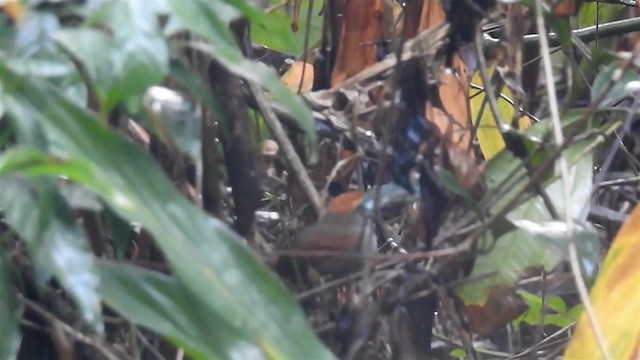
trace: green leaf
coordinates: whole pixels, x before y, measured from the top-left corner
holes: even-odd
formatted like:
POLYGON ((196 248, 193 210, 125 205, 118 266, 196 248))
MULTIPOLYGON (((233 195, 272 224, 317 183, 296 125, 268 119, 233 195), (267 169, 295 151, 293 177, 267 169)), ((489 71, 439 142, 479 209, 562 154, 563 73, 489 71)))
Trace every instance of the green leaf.
POLYGON ((16 299, 16 295, 11 285, 9 273, 9 265, 8 261, 4 255, 0 255, 0 323, 2 327, 2 336, 0 336, 0 359, 15 359, 19 349, 21 338, 20 328, 18 324, 20 317, 20 310, 16 299))
POLYGON ((611 82, 616 76, 616 72, 622 72, 623 70, 618 63, 612 63, 607 66, 599 73, 595 79, 592 87, 591 96, 592 101, 599 99, 604 93, 604 99, 597 105, 601 108, 611 106, 638 90, 626 86, 633 81, 637 81, 639 77, 636 71, 629 69, 624 71, 620 76, 620 80, 615 81, 615 82, 609 91, 605 94, 611 82))
POLYGON ((45 54, 46 58, 20 58, 16 57, 7 59, 8 64, 16 71, 22 74, 27 74, 36 77, 47 77, 52 78, 68 76, 75 72, 73 65, 68 59, 61 58, 52 54, 45 54))
MULTIPOLYGON (((496 192, 500 192, 494 209, 499 209, 513 199, 513 197, 523 192, 528 180, 522 161, 514 156, 510 151, 504 150, 488 163, 485 172, 485 178, 489 191, 487 197, 492 200, 496 198, 496 192), (524 176, 524 180, 517 183, 508 182, 512 179, 520 178, 524 176), (506 180, 509 186, 502 186, 506 180), (504 187, 510 190, 503 192, 504 187)), ((586 208, 589 202, 591 189, 591 175, 593 171, 593 160, 592 149, 597 139, 578 142, 565 151, 565 156, 569 164, 569 173, 572 192, 571 203, 574 218, 584 219, 587 213, 586 208)), ((510 220, 527 219, 537 221, 546 221, 552 219, 541 197, 533 196, 510 212, 507 217, 510 220)), ((548 174, 552 177, 551 181, 545 181, 544 188, 558 213, 564 215, 564 194, 559 167, 556 163, 555 169, 548 174)), ((552 142, 551 138, 552 126, 551 122, 546 119, 536 124, 526 131, 528 138, 535 139, 535 143, 548 144, 552 142)), ((582 110, 573 110, 564 114, 562 121, 564 131, 576 126, 576 121, 582 117, 582 110)), ((543 158, 552 148, 548 146, 536 156, 543 158)))
POLYGON ((216 8, 219 1, 193 0, 188 2, 180 0, 168 0, 175 16, 189 26, 190 30, 209 40, 211 44, 200 42, 191 42, 190 46, 213 57, 230 71, 269 90, 274 98, 283 104, 298 122, 309 138, 310 150, 310 158, 313 163, 317 158, 317 152, 315 126, 313 118, 309 109, 299 97, 294 94, 282 83, 273 70, 261 63, 249 60, 243 57, 225 23, 218 15, 216 8))
POLYGON ((23 176, 1 176, 0 181, 0 203, 7 221, 26 243, 30 253, 36 264, 55 276, 74 299, 84 320, 98 331, 102 331, 100 300, 97 293, 98 279, 93 255, 88 247, 84 232, 75 222, 71 213, 64 200, 57 191, 55 179, 48 178, 30 179, 23 176))
POLYGON ((103 205, 94 193, 79 185, 71 183, 72 184, 66 184, 60 188, 60 192, 61 194, 72 209, 79 209, 97 212, 101 211, 103 209, 103 205))
POLYGON ((596 25, 598 20, 601 23, 605 23, 616 20, 625 10, 626 6, 621 4, 612 4, 591 2, 593 3, 585 3, 580 7, 579 20, 579 27, 582 28, 588 27, 596 25))
POLYGON ((168 9, 167 7, 166 0, 142 1, 116 0, 109 1, 104 13, 103 23, 110 28, 113 33, 115 38, 123 40, 131 36, 149 35, 158 33, 159 29, 157 16, 162 13, 166 13, 168 9))
POLYGON ((561 297, 557 296, 552 296, 548 298, 547 297, 546 302, 547 306, 551 309, 558 313, 564 313, 568 311, 567 306, 565 302, 561 297))
POLYGON ((21 21, 17 25, 17 31, 13 39, 13 54, 19 57, 24 58, 32 57, 37 54, 47 53, 53 43, 52 36, 59 27, 60 24, 56 16, 50 13, 33 11, 21 21))
POLYGON ((115 46, 111 53, 112 59, 113 73, 120 75, 119 94, 125 101, 125 105, 133 113, 138 112, 142 106, 142 98, 148 87, 159 84, 168 72, 169 54, 168 46, 160 34, 153 33, 149 34, 135 33, 122 40, 116 41, 115 46))
POLYGON ((106 208, 104 213, 105 221, 109 237, 113 242, 114 246, 115 258, 119 260, 123 260, 130 250, 132 234, 133 230, 131 225, 112 211, 110 208, 106 208))
POLYGON ((492 250, 487 254, 479 255, 476 259, 473 270, 469 276, 473 278, 483 278, 460 288, 459 293, 466 304, 484 304, 491 288, 497 286, 513 286, 520 275, 531 266, 543 266, 550 271, 562 258, 560 244, 551 244, 545 247, 536 238, 529 236, 522 230, 514 230, 498 238, 492 250))
MULTIPOLYGON (((246 0, 222 0, 226 3, 230 4, 240 11, 250 22, 252 27, 252 32, 256 31, 260 31, 271 39, 271 42, 282 46, 286 46, 286 44, 296 44, 297 42, 292 32, 288 22, 276 16, 266 13, 262 10, 248 4, 246 0)), ((308 1, 304 2, 301 2, 301 6, 308 8, 308 1)))
MULTIPOLYGON (((587 224, 576 224, 572 234, 570 235, 564 222, 555 221, 537 222, 527 220, 512 221, 519 228, 500 237, 490 252, 477 257, 472 272, 469 276, 484 279, 464 286, 459 291, 466 304, 483 304, 491 288, 498 286, 514 286, 519 277, 529 268, 541 266, 547 271, 551 271, 562 260, 567 259, 568 245, 572 237, 576 240, 577 246, 592 249, 598 247, 598 238, 596 230, 587 224)), ((594 271, 598 258, 598 252, 583 251, 580 257, 584 267, 594 271)))
MULTIPOLYGON (((56 173, 64 175, 99 194, 111 208, 128 221, 139 223, 152 234, 164 253, 178 281, 192 296, 201 313, 213 313, 226 324, 229 332, 237 335, 230 338, 228 348, 258 352, 267 358, 333 358, 332 354, 325 348, 308 326, 302 312, 281 282, 254 257, 240 238, 219 220, 213 218, 192 204, 177 191, 153 159, 133 144, 125 141, 47 84, 18 76, 0 62, 0 80, 8 90, 2 100, 10 114, 29 114, 43 124, 48 135, 57 140, 57 153, 72 160, 52 160, 42 157, 31 162, 23 160, 23 171, 34 174, 56 173)), ((16 162, 9 159, 4 161, 16 168, 16 162)), ((4 158, 18 155, 14 152, 4 154, 4 158)), ((235 355, 229 352, 225 357, 231 358, 235 355)), ((0 173, 6 170, 0 165, 0 173)))
POLYGON ((524 323, 530 325, 553 325, 561 328, 570 324, 574 321, 568 312, 566 312, 566 305, 560 297, 556 296, 549 297, 543 305, 543 298, 535 295, 521 290, 520 294, 528 305, 528 310, 514 321, 517 324, 524 323), (555 313, 547 313, 552 309, 555 313))
POLYGON ((102 279, 100 291, 105 302, 122 313, 125 317, 138 324, 146 327, 170 339, 193 356, 202 359, 227 359, 231 353, 234 358, 261 358, 263 354, 257 353, 251 343, 239 344, 235 341, 242 336, 236 333, 234 327, 214 312, 201 312, 206 307, 174 278, 169 276, 136 267, 110 262, 100 262, 99 265, 102 279))
POLYGON ((541 319, 542 307, 542 298, 538 296, 525 291, 520 291, 518 292, 527 305, 527 310, 517 318, 514 322, 518 325, 522 323, 530 325, 536 325, 540 324, 541 319))
POLYGON ((554 16, 550 16, 548 22, 558 37, 562 46, 566 49, 570 49, 572 45, 572 33, 571 25, 569 19, 563 18, 559 18, 554 16))
POLYGON ((584 305, 582 304, 578 304, 570 309, 567 315, 573 322, 577 321, 584 309, 584 305))
POLYGON ((555 326, 559 328, 563 328, 572 324, 573 320, 566 314, 546 314, 543 319, 544 321, 544 325, 550 325, 555 326))
MULTIPOLYGON (((303 55, 305 34, 307 25, 307 14, 311 1, 301 1, 300 14, 297 32, 293 32, 290 26, 292 20, 291 15, 287 13, 286 7, 281 7, 265 16, 278 25, 278 27, 272 27, 263 25, 265 24, 250 18, 252 28, 251 35, 253 40, 269 48, 283 52, 292 54, 299 57, 303 55)), ((309 47, 317 43, 321 36, 323 23, 323 17, 321 11, 323 4, 322 0, 315 0, 313 5, 309 38, 309 47)), ((272 1, 270 5, 276 5, 276 2, 272 1)))
POLYGON ((75 29, 64 29, 57 32, 55 37, 59 44, 84 66, 84 68, 90 78, 92 88, 99 100, 102 109, 105 113, 116 105, 121 98, 121 94, 117 90, 120 74, 113 72, 113 62, 110 60, 113 55, 113 40, 102 32, 94 29, 84 28, 77 28, 75 29), (100 43, 100 47, 95 45, 100 43))
MULTIPOLYGON (((106 114, 123 99, 128 109, 135 113, 141 109, 141 100, 147 88, 160 82, 168 72, 169 52, 168 47, 158 29, 147 22, 139 19, 135 21, 139 27, 126 26, 126 18, 119 20, 122 26, 113 26, 120 31, 128 30, 121 34, 117 31, 115 37, 109 37, 104 32, 90 28, 63 29, 56 34, 56 40, 75 58, 83 64, 91 80, 91 84, 99 99, 102 113, 106 114)), ((129 7, 127 3, 141 3, 136 1, 126 3, 120 0, 113 3, 115 8, 123 7, 122 17, 131 17, 139 13, 140 9, 132 12, 126 10, 137 9, 138 5, 129 7)), ((141 16, 142 20, 147 17, 141 16)))
MULTIPOLYGON (((588 144, 584 141, 573 146, 566 151, 566 157, 570 165, 577 160, 575 164, 569 167, 569 179, 571 191, 570 202, 572 216, 576 219, 585 220, 588 213, 588 205, 590 204, 592 185, 593 163, 593 153, 582 154, 588 144)), ((524 219, 535 221, 542 221, 551 220, 551 216, 547 210, 541 197, 535 196, 517 207, 507 215, 507 218, 512 221, 524 219)), ((559 215, 564 216, 566 207, 562 179, 559 177, 560 173, 559 166, 556 162, 556 168, 555 170, 556 178, 544 188, 550 200, 553 204, 559 215)))
MULTIPOLYGON (((573 71, 573 77, 570 92, 579 97, 588 97, 591 85, 597 74, 602 63, 598 58, 598 52, 605 51, 609 51, 617 40, 617 37, 606 37, 590 43, 589 47, 592 53, 592 58, 584 57, 580 60, 579 68, 573 71)), ((583 4, 580 9, 579 20, 579 26, 582 28, 590 26, 594 26, 598 22, 602 24, 622 19, 627 17, 627 6, 618 4, 608 4, 592 2, 583 4)))
POLYGON ((465 359, 467 356, 466 352, 464 349, 460 348, 456 348, 449 353, 449 356, 459 359, 465 359))

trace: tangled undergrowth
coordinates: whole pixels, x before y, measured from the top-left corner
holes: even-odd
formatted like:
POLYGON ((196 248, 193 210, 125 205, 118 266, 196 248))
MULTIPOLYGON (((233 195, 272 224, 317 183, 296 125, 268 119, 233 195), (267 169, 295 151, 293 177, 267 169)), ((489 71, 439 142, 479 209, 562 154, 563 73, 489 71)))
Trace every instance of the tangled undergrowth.
POLYGON ((238 0, 156 0, 151 2, 79 0, 11 0, 4 3, 0 27, 0 206, 2 213, 0 268, 0 358, 48 359, 291 358, 400 359, 435 358, 523 358, 634 357, 640 330, 631 322, 640 307, 634 286, 635 208, 638 196, 638 66, 640 18, 633 2, 529 1, 396 1, 292 0, 258 5, 238 0), (625 331, 628 342, 616 342, 625 331))

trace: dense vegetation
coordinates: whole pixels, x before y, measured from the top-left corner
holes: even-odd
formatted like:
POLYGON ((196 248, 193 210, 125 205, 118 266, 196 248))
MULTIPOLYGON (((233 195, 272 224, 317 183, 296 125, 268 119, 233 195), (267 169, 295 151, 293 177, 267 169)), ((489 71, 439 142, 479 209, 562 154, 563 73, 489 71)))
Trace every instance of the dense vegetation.
POLYGON ((554 357, 567 350, 566 357, 592 356, 623 358, 637 356, 640 327, 628 320, 640 317, 633 253, 637 253, 634 207, 638 196, 637 116, 640 18, 634 1, 539 1, 241 0, 10 0, 3 2, 0 31, 0 359, 158 359, 449 358, 554 357), (627 343, 615 342, 625 332, 627 343))

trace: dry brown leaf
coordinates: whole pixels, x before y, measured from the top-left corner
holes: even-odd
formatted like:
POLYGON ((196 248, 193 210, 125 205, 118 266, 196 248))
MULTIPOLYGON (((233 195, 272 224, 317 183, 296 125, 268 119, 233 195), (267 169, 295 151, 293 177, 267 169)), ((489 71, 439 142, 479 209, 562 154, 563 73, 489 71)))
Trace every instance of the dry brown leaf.
MULTIPOLYGON (((468 80, 467 68, 457 53, 453 59, 453 67, 459 71, 457 75, 446 69, 441 70, 439 92, 443 109, 436 108, 429 101, 425 110, 426 118, 437 126, 448 142, 462 151, 468 151, 470 147, 471 132, 468 97, 470 86, 468 80)), ((438 26, 446 22, 446 16, 440 1, 425 1, 423 4, 420 23, 420 31, 438 26)), ((469 151, 469 156, 475 158, 473 152, 469 151)))

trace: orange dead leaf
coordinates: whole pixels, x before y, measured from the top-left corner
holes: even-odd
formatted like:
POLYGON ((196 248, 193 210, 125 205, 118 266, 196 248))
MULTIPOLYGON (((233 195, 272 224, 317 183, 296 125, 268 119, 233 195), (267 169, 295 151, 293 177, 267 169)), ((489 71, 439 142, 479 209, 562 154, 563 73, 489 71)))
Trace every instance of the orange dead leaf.
POLYGON ((290 69, 282 76, 282 82, 287 85, 290 89, 297 92, 302 81, 301 92, 305 92, 310 91, 313 85, 314 77, 314 69, 313 65, 299 61, 295 61, 292 65, 290 69), (303 72, 303 66, 304 68, 304 75, 303 72))
MULTIPOLYGON (((454 146, 461 150, 469 150, 471 131, 469 104, 467 98, 470 87, 468 80, 467 67, 457 54, 453 58, 453 66, 459 74, 455 74, 449 70, 442 70, 440 77, 439 95, 444 109, 438 109, 428 102, 425 112, 427 119, 435 124, 448 141, 454 146)), ((446 21, 446 16, 440 1, 424 1, 422 9, 420 27, 421 31, 441 25, 446 21)), ((474 157, 473 152, 469 152, 470 156, 474 157)))
MULTIPOLYGON (((640 251, 640 206, 636 206, 627 220, 618 233, 604 260, 600 272, 590 295, 596 319, 602 332, 611 356, 616 359, 638 359, 638 348, 640 340, 640 292, 637 287, 640 282, 640 267, 637 263, 637 258, 640 251)), ((590 325, 587 316, 583 313, 579 320, 573 337, 564 355, 565 359, 603 358, 590 325)))
POLYGON ((466 79, 466 66, 456 53, 452 64, 459 69, 460 74, 457 75, 449 70, 442 71, 440 78, 439 94, 442 102, 443 109, 435 107, 429 101, 425 112, 427 119, 431 121, 438 127, 440 131, 451 144, 461 150, 465 150, 469 149, 471 134, 469 103, 466 99, 470 89, 469 83, 466 79))

